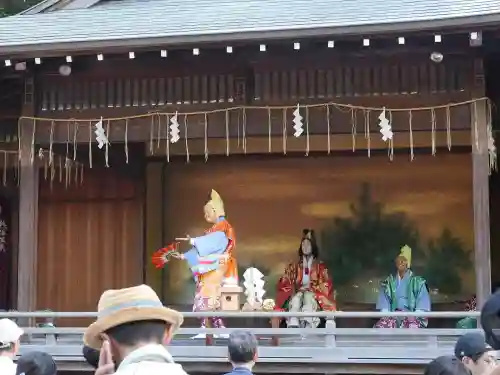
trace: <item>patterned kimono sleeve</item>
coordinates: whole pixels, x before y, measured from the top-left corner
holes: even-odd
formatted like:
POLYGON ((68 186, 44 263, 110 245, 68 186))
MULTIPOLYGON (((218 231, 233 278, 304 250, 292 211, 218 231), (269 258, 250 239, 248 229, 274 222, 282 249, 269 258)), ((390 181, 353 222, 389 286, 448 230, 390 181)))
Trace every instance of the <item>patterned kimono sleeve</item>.
POLYGON ((285 269, 283 274, 278 281, 276 299, 276 309, 280 310, 284 309, 285 304, 292 296, 294 290, 295 278, 295 273, 294 271, 296 267, 295 263, 290 263, 285 269))
POLYGON ((333 283, 332 279, 329 274, 328 269, 325 264, 321 262, 318 266, 317 275, 318 275, 316 280, 312 280, 312 285, 311 290, 315 293, 316 299, 320 306, 322 310, 331 311, 336 311, 336 303, 334 295, 333 283))

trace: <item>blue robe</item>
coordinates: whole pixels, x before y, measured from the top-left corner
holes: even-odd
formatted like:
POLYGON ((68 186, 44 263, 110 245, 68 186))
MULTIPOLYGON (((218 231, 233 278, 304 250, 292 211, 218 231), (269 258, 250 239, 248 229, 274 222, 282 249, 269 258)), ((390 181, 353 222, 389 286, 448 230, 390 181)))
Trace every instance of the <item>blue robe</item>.
MULTIPOLYGON (((193 247, 184 254, 184 256, 188 264, 196 279, 196 274, 204 274, 219 268, 220 264, 220 255, 223 255, 226 250, 229 243, 229 240, 224 232, 218 231, 214 231, 198 237, 192 238, 193 242, 193 247)), ((224 217, 219 217, 218 222, 224 220, 224 217)))
POLYGON ((391 275, 383 282, 379 292, 376 308, 380 311, 393 311, 397 310, 406 311, 431 311, 431 306, 430 297, 426 285, 425 280, 418 276, 414 276, 412 270, 408 270, 401 280, 398 276, 391 275))

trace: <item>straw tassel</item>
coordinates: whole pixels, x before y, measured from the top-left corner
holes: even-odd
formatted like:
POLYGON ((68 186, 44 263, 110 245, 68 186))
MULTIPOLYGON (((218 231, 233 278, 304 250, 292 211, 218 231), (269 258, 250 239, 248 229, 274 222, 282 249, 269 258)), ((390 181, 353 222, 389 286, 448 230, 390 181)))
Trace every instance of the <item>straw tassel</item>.
POLYGON ((243 117, 242 121, 243 121, 242 127, 242 131, 243 133, 242 135, 243 139, 242 139, 244 154, 248 153, 247 152, 247 148, 246 129, 246 108, 243 108, 243 117))
POLYGON ((478 118, 477 104, 475 101, 473 104, 473 113, 472 111, 473 121, 474 138, 475 148, 477 152, 481 152, 480 148, 478 131, 478 127, 477 116, 478 118))
POLYGON ((357 120, 357 116, 355 108, 352 108, 351 111, 351 122, 352 130, 351 128, 352 140, 352 152, 354 152, 356 151, 356 147, 357 127, 357 123, 356 125, 357 120))
POLYGON ((208 160, 208 116, 206 112, 204 115, 204 150, 205 162, 209 161, 208 160))
POLYGON ((52 166, 53 164, 53 146, 54 128, 54 121, 51 122, 50 131, 49 150, 49 166, 52 166))
POLYGON ((367 149, 368 157, 371 158, 371 143, 370 124, 370 111, 366 109, 364 114, 365 116, 365 138, 367 142, 367 149))
POLYGON ((126 163, 127 165, 129 162, 129 156, 128 139, 129 121, 127 118, 125 121, 125 125, 124 144, 124 149, 125 153, 126 163))
POLYGON ((452 145, 451 123, 451 110, 449 106, 447 106, 445 112, 446 110, 446 122, 447 142, 447 146, 449 151, 451 151, 452 145))
POLYGON ((158 113, 155 114, 155 115, 157 122, 157 147, 155 148, 159 149, 160 148, 161 136, 161 115, 158 113))
POLYGON ((167 160, 167 162, 170 162, 170 136, 168 127, 169 125, 169 116, 167 113, 166 118, 166 147, 165 151, 167 160))
POLYGON ((185 139, 186 159, 186 163, 187 161, 189 164, 190 159, 188 143, 188 124, 187 115, 185 115, 184 117, 184 121, 185 139))
POLYGON ((73 160, 76 161, 77 155, 77 138, 79 127, 79 123, 77 122, 74 123, 73 138, 73 160))
POLYGON ((69 156, 69 147, 71 139, 71 131, 70 124, 68 121, 66 124, 67 128, 67 132, 66 145, 66 151, 65 158, 67 159, 69 156))
POLYGON ((431 152, 434 157, 436 154, 436 116, 435 109, 431 109, 431 152))
POLYGON ((18 161, 20 161, 22 156, 21 137, 23 136, 22 133, 21 124, 22 120, 23 119, 19 118, 17 123, 18 141, 18 161))
POLYGON ((413 140, 412 121, 412 117, 413 115, 411 109, 409 112, 409 124, 410 142, 410 160, 413 161, 414 159, 414 145, 413 140))
MULTIPOLYGON (((108 169, 109 167, 109 142, 108 140, 105 144, 105 165, 108 169)), ((106 134, 109 140, 110 137, 110 120, 109 121, 108 119, 107 124, 106 134)))
POLYGON ((229 114, 230 116, 229 110, 226 110, 225 113, 225 129, 226 147, 226 156, 229 156, 230 152, 230 148, 229 131, 229 114))
POLYGON ((310 142, 309 123, 309 107, 306 107, 306 146, 306 156, 309 156, 310 148, 310 142))
MULTIPOLYGON (((394 160, 394 139, 395 133, 392 138, 389 139, 389 145, 388 152, 389 160, 392 161, 394 160)), ((392 119, 393 121, 392 111, 389 110, 388 113, 389 119, 389 123, 391 124, 393 123, 392 119)))
MULTIPOLYGON (((89 167, 92 168, 93 166, 92 149, 92 122, 89 122, 89 167)), ((50 166, 50 163, 49 164, 50 166)))
POLYGON ((287 153, 287 108, 283 108, 283 112, 282 117, 283 115, 282 122, 282 128, 283 126, 282 133, 282 142, 283 142, 282 146, 283 150, 283 154, 286 155, 287 153))
POLYGON ((149 141, 150 147, 149 146, 150 151, 150 155, 153 156, 154 154, 154 146, 153 148, 154 140, 154 118, 155 117, 151 116, 150 121, 150 143, 149 141))
POLYGON ((240 132, 241 118, 240 120, 241 115, 241 111, 239 110, 237 110, 237 147, 239 150, 240 146, 240 132))
POLYGON ((272 121, 271 108, 269 107, 267 108, 268 120, 268 152, 271 153, 272 151, 272 121))
POLYGON ((326 107, 327 125, 327 152, 329 156, 331 153, 331 125, 330 120, 331 122, 330 115, 330 107, 327 103, 326 107))

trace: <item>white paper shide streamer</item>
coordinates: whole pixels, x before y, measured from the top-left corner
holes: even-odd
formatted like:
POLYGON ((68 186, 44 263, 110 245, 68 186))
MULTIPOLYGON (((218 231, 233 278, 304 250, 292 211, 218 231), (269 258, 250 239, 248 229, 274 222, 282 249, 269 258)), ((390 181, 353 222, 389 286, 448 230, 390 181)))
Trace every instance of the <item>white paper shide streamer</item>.
POLYGON ((294 110, 293 115, 294 116, 293 121, 294 125, 293 127, 295 131, 294 135, 296 138, 300 137, 303 133, 304 132, 303 125, 303 118, 300 113, 300 106, 301 105, 297 104, 297 108, 294 110))
POLYGON ((101 116, 101 119, 95 125, 96 131, 95 129, 96 140, 98 144, 98 148, 101 149, 106 145, 108 145, 109 141, 107 136, 103 127, 103 119, 101 116))
POLYGON ((488 149, 489 161, 490 173, 495 170, 497 169, 497 152, 491 124, 488 124, 487 130, 488 142, 488 149))
POLYGON ((169 125, 170 131, 170 143, 174 143, 178 142, 180 138, 179 133, 180 135, 180 126, 178 122, 178 113, 176 112, 174 116, 170 119, 170 127, 169 125))
POLYGON ((252 267, 246 270, 243 275, 244 282, 243 284, 245 288, 245 294, 247 298, 247 302, 249 306, 254 307, 261 306, 263 301, 263 297, 265 293, 264 286, 265 282, 263 279, 264 275, 256 268, 252 267))
POLYGON ((379 122, 380 132, 382 135, 382 139, 385 143, 393 138, 393 133, 390 122, 389 121, 386 116, 386 110, 384 106, 383 110, 379 116, 379 122))

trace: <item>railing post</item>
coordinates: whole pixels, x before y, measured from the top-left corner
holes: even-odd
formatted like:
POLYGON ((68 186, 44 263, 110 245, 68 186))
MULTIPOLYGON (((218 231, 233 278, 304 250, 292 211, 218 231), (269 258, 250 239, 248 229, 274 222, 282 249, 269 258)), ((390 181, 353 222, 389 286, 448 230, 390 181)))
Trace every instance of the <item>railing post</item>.
POLYGON ((326 320, 325 328, 328 332, 329 331, 333 333, 327 333, 325 343, 327 347, 336 347, 336 339, 335 335, 336 323, 335 318, 331 318, 326 320))

